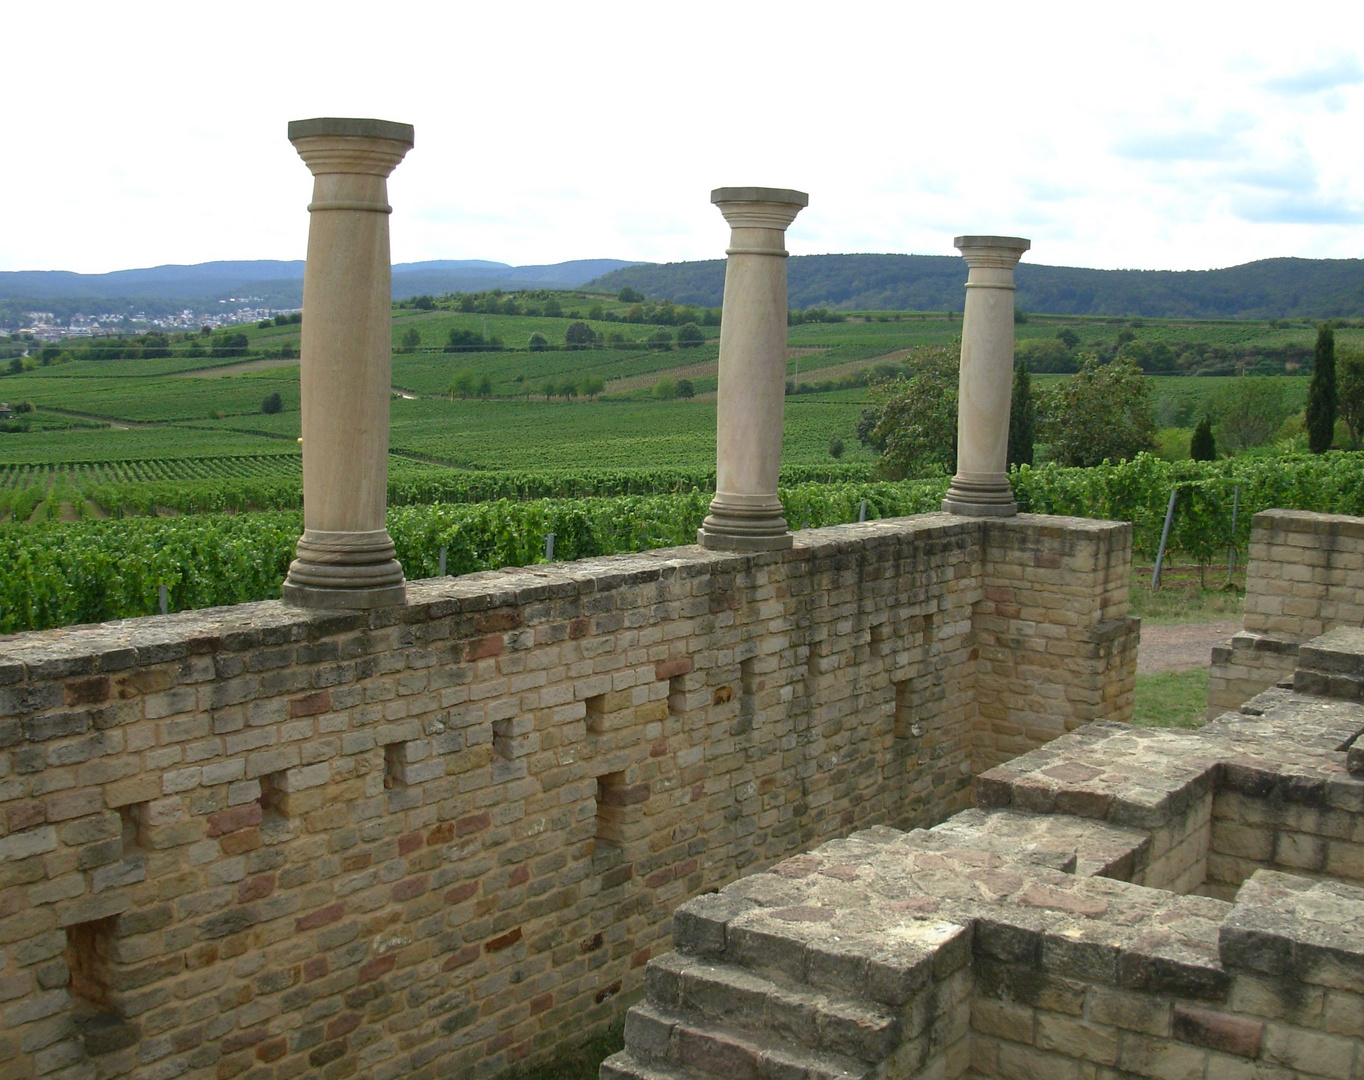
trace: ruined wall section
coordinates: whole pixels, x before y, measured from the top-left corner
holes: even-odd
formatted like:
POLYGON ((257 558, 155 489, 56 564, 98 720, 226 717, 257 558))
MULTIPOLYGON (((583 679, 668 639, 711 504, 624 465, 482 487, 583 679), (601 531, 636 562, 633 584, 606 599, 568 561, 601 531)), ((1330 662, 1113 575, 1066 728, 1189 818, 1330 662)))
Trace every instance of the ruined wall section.
POLYGON ((1021 515, 994 525, 987 533, 982 596, 974 622, 979 659, 976 688, 977 718, 975 772, 982 772, 1094 720, 1131 717, 1139 621, 1127 615, 1131 560, 1131 534, 1092 520, 1021 515))
POLYGON ((1294 674, 1298 645, 1339 626, 1360 626, 1364 621, 1364 518, 1275 509, 1255 514, 1252 525, 1242 631, 1213 651, 1209 685, 1209 720, 1294 674))
MULTIPOLYGON (((672 911, 682 901, 862 825, 931 823, 969 804, 982 581, 1006 576, 996 563, 1021 558, 1058 576, 1067 550, 1125 544, 1128 526, 1084 524, 1024 542, 986 543, 998 523, 935 515, 802 533, 793 551, 741 557, 690 548, 412 583, 407 607, 357 614, 310 612, 268 603, 16 636, 0 642, 0 1074, 50 1077, 92 1068, 102 1077, 224 1077, 492 1075, 546 1054, 617 1015, 616 997, 639 988, 646 962, 671 947, 672 911)), ((1036 633, 1059 640, 1085 631, 1067 618, 1056 633, 1040 618, 1036 633)), ((1095 676, 1132 683, 1104 663, 1095 676)))

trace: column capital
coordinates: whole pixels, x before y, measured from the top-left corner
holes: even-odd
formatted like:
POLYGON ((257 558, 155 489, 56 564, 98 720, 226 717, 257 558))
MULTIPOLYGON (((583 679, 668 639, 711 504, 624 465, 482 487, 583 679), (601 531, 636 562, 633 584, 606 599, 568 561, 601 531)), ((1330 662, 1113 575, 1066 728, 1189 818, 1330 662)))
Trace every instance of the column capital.
POLYGON ((1024 238, 995 236, 959 236, 954 239, 954 246, 958 248, 969 267, 980 267, 1012 269, 1031 245, 1030 240, 1024 238))
POLYGON ((289 122, 287 135, 314 176, 341 174, 368 175, 386 178, 414 145, 413 125, 380 120, 353 118, 315 118, 289 122))
POLYGON ((751 187, 726 187, 714 189, 711 194, 711 202, 716 205, 733 229, 766 229, 784 231, 808 203, 808 194, 790 189, 751 187))

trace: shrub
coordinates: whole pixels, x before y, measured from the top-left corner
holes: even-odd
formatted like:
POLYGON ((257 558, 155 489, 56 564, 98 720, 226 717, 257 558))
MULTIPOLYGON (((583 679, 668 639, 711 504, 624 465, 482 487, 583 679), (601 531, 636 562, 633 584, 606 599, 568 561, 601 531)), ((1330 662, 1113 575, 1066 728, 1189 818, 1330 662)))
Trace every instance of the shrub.
POLYGON ((265 397, 261 404, 261 412, 265 414, 277 414, 281 412, 283 407, 280 392, 272 392, 265 397))

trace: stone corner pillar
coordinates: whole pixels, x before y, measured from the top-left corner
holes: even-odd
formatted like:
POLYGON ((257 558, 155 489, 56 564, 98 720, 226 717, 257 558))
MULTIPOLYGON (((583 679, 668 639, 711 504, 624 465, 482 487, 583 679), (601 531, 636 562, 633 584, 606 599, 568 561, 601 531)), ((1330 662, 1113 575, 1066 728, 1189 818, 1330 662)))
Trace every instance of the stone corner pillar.
POLYGON ((302 459, 304 500, 304 530, 282 589, 285 603, 314 608, 371 608, 405 603, 404 575, 385 524, 391 371, 391 273, 386 179, 414 144, 411 125, 371 119, 321 118, 290 122, 287 135, 314 176, 304 289, 301 358, 302 459))
POLYGON ((1014 267, 1030 245, 1029 239, 993 236, 961 236, 953 241, 969 266, 962 331, 957 447, 957 470, 942 505, 944 511, 962 515, 1003 517, 1016 515, 1017 508, 1007 476, 1007 456, 1014 359, 1014 267))
POLYGON ((717 491, 698 535, 698 544, 712 550, 759 551, 791 548, 793 541, 777 494, 783 429, 787 333, 787 284, 785 230, 808 203, 808 195, 800 191, 751 187, 715 189, 710 196, 731 227, 722 310, 717 401, 717 491))

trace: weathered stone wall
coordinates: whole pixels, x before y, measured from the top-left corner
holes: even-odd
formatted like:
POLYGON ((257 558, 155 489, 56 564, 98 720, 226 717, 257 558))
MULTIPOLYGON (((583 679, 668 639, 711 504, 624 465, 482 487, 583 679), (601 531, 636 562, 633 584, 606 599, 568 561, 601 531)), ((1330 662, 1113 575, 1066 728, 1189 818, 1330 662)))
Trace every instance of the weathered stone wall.
POLYGON ((353 614, 309 612, 271 603, 17 636, 0 641, 0 1075, 82 1077, 492 1076, 606 1022, 671 940, 677 903, 857 827, 930 824, 969 804, 972 764, 1131 707, 1136 628, 1125 616, 1127 525, 1040 518, 983 521, 932 515, 801 533, 791 552, 739 556, 691 548, 409 584, 408 607, 353 614), (1053 690, 1061 671, 1077 690, 1053 690))
POLYGON ((1338 626, 1359 626, 1364 620, 1364 518, 1275 509, 1256 514, 1252 525, 1242 631, 1213 651, 1209 688, 1209 719, 1293 675, 1298 645, 1338 626))
POLYGON ((625 1050, 604 1063, 603 1080, 799 1077, 918 1078, 1235 1080, 1256 1077, 1364 1078, 1364 887, 1332 878, 1332 852, 1356 852, 1364 823, 1364 630, 1339 630, 1301 647, 1300 690, 1274 689, 1196 732, 1150 730, 1102 722, 1057 739, 978 778, 978 807, 927 830, 868 829, 826 844, 680 907, 674 921, 677 953, 649 963, 645 1000, 629 1012, 625 1050), (1258 857, 1232 863, 1210 849, 1231 838, 1248 847, 1262 836, 1233 834, 1234 822, 1287 823, 1258 857))

